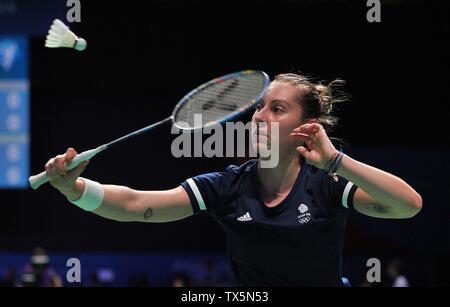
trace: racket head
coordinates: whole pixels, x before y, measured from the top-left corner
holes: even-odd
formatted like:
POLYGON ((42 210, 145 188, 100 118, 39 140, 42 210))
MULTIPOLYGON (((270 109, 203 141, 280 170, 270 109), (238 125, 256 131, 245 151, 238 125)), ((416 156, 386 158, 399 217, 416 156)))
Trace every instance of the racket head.
POLYGON ((175 107, 171 116, 174 126, 181 130, 196 130, 233 120, 253 107, 256 103, 262 99, 270 83, 270 78, 265 72, 258 70, 246 70, 225 75, 214 79, 199 86, 184 96, 175 107), (197 123, 194 119, 195 114, 202 114, 202 119, 201 123, 197 123))

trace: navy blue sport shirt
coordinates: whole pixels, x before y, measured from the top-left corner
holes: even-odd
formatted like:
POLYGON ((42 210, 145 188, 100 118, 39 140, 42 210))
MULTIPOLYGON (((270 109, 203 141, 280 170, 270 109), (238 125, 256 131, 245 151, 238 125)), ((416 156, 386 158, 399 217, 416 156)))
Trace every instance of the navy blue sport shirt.
POLYGON ((337 183, 324 171, 309 164, 302 160, 302 166, 292 189, 285 199, 275 207, 267 207, 261 198, 257 170, 257 160, 251 160, 240 166, 229 166, 226 171, 204 174, 186 180, 181 185, 188 193, 194 214, 206 213, 213 217, 223 228, 227 236, 228 252, 232 269, 239 286, 342 286, 341 275, 341 260, 346 219, 356 188, 354 184, 338 176, 337 183))

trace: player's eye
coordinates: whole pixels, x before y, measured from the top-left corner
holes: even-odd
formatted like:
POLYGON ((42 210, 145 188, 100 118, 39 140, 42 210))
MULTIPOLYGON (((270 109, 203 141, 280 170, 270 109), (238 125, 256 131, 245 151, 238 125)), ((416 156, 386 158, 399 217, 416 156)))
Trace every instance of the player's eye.
POLYGON ((284 109, 280 106, 277 106, 273 107, 273 112, 278 113, 283 113, 284 111, 284 109))
POLYGON ((257 103, 255 107, 256 111, 258 111, 258 112, 263 108, 263 104, 260 102, 258 103, 257 103))

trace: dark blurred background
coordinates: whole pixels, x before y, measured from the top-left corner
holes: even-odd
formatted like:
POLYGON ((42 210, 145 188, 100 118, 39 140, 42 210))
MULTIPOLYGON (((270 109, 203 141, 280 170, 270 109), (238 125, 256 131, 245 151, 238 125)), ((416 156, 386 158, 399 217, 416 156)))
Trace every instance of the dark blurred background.
MULTIPOLYGON (((28 40, 30 97, 29 130, 29 174, 41 172, 48 159, 72 146, 79 151, 90 149, 168 116, 179 99, 196 86, 217 76, 244 69, 262 69, 272 77, 280 72, 302 72, 327 82, 339 77, 347 81, 345 90, 353 97, 336 112, 342 120, 332 136, 342 138, 349 145, 344 149, 352 157, 400 176, 412 185, 423 197, 424 207, 419 216, 406 220, 383 220, 366 217, 354 212, 349 216, 344 253, 344 274, 355 284, 361 284, 365 277, 367 259, 376 257, 382 260, 384 272, 390 259, 399 258, 405 263, 411 284, 421 286, 449 285, 450 267, 450 161, 450 139, 447 133, 449 117, 449 64, 450 10, 446 1, 381 0, 381 23, 368 23, 366 1, 332 0, 230 1, 173 0, 112 2, 108 1, 81 1, 81 23, 66 23, 66 0, 36 1, 0 0, 0 35, 22 35, 28 40), (84 53, 68 49, 49 49, 44 47, 45 37, 53 18, 60 18, 89 43, 84 53)), ((0 191, 0 269, 5 271, 23 262, 36 246, 44 246, 59 265, 60 272, 65 275, 64 259, 81 254, 94 263, 99 255, 109 255, 108 266, 124 271, 135 255, 154 258, 155 263, 165 263, 174 274, 195 269, 196 265, 212 261, 219 266, 226 262, 226 245, 224 233, 213 220, 203 215, 176 222, 163 224, 118 223, 87 213, 70 204, 48 184, 38 190, 6 188, 0 191), (169 255, 181 267, 167 262, 169 255), (175 259, 189 259, 189 265, 175 259)), ((174 137, 167 126, 105 152, 92 160, 84 176, 101 182, 126 185, 136 189, 168 189, 194 175, 224 169, 228 164, 243 162, 229 158, 201 158, 177 159, 171 156, 170 146, 174 137)), ((155 264, 143 260, 143 272, 155 264)))

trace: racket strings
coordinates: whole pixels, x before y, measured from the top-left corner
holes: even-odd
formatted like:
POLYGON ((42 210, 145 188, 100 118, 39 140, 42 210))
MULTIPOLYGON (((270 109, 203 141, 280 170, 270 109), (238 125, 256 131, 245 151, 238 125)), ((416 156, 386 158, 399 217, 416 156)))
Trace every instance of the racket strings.
POLYGON ((207 124, 221 121, 234 114, 250 107, 261 94, 267 86, 267 80, 263 74, 255 72, 250 74, 244 74, 217 81, 202 88, 190 97, 186 103, 180 108, 175 116, 175 121, 177 125, 183 128, 198 128, 207 124), (195 115, 201 115, 201 122, 195 118, 195 115))

